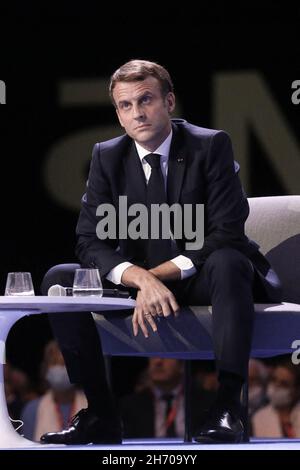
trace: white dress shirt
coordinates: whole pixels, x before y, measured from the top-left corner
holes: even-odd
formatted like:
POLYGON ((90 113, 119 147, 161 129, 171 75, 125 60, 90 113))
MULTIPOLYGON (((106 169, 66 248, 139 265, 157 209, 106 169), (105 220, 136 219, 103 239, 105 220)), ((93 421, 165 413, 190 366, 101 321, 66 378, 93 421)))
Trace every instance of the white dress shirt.
MULTIPOLYGON (((172 137, 172 130, 165 140, 153 153, 161 155, 160 162, 165 185, 165 189, 167 184, 168 164, 169 155, 172 137)), ((192 261, 188 257, 181 255, 173 257, 170 261, 174 263, 181 271, 181 280, 189 277, 195 273, 196 269, 192 261)), ((130 266, 134 265, 129 262, 123 262, 115 267, 107 274, 106 278, 110 281, 116 284, 121 284, 122 273, 130 266)), ((147 184, 151 174, 151 167, 144 157, 150 153, 135 141, 137 152, 141 161, 147 184)), ((172 248, 175 254, 176 250, 176 242, 172 240, 172 248)))
MULTIPOLYGON (((159 389, 154 386, 153 391, 155 400, 154 403, 154 425, 155 437, 166 437, 166 411, 167 403, 161 397, 165 394, 159 389)), ((180 383, 172 392, 174 396, 175 420, 175 430, 178 437, 183 437, 185 429, 184 410, 184 402, 183 387, 180 383)))

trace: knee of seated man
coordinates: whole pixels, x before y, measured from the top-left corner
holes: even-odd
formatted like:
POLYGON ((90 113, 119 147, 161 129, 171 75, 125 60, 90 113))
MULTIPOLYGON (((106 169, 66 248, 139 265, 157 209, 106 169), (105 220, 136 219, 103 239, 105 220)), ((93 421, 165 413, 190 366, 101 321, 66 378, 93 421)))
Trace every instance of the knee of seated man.
POLYGON ((223 273, 227 273, 231 271, 231 270, 235 271, 238 269, 249 272, 249 274, 253 273, 253 268, 251 263, 247 256, 237 250, 233 248, 228 247, 224 247, 216 250, 209 256, 205 264, 206 269, 217 268, 218 272, 223 273))

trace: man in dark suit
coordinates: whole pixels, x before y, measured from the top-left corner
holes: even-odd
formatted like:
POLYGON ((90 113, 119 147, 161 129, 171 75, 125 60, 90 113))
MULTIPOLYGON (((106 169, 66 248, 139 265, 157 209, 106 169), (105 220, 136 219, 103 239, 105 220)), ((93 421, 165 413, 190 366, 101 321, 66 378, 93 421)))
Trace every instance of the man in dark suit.
MULTIPOLYGON (((181 361, 175 359, 156 357, 150 357, 147 369, 144 372, 133 393, 122 398, 121 403, 121 411, 124 428, 124 438, 184 437, 184 421, 185 413, 184 408, 183 365, 181 361)), ((206 410, 210 407, 215 397, 215 392, 206 390, 199 384, 193 383, 190 396, 191 404, 191 428, 193 433, 197 432, 200 423, 206 410)))
MULTIPOLYGON (((147 337, 149 327, 155 332, 157 316, 178 315, 179 305, 211 304, 213 311, 213 341, 220 386, 215 405, 205 424, 201 426, 195 439, 201 442, 240 442, 244 433, 240 417, 240 392, 247 373, 254 314, 253 293, 257 300, 278 301, 280 297, 279 280, 267 261, 259 252, 257 244, 249 240, 244 233, 244 224, 250 210, 238 177, 238 165, 234 163, 230 138, 225 132, 198 127, 179 119, 171 120, 170 116, 175 106, 175 97, 169 73, 159 65, 148 61, 132 60, 121 67, 111 77, 110 92, 120 123, 127 133, 123 136, 98 144, 94 148, 87 189, 82 201, 82 208, 77 227, 77 254, 82 266, 99 268, 102 278, 122 288, 130 288, 136 297, 136 305, 133 315, 133 331, 136 336, 140 330, 147 337), (177 234, 174 239, 166 239, 159 230, 159 240, 152 237, 118 237, 113 234, 104 240, 100 229, 102 217, 98 209, 107 203, 116 209, 119 221, 125 219, 119 208, 120 196, 127 196, 128 208, 141 203, 149 210, 156 204, 178 204, 184 211, 187 206, 191 209, 186 219, 195 229, 195 216, 192 222, 188 216, 197 214, 197 204, 204 204, 204 242, 202 247, 191 244, 181 223, 182 234, 174 229, 179 225, 172 217, 169 231, 177 234)), ((43 435, 42 442, 52 443, 121 442, 120 422, 106 382, 100 343, 92 317, 86 314, 53 315, 51 319, 52 326, 63 353, 71 381, 82 386, 87 396, 88 409, 78 413, 68 431, 43 435)), ((75 265, 53 267, 45 276, 42 287, 43 294, 53 284, 71 285, 75 265)), ((134 219, 128 215, 127 228, 134 219)))

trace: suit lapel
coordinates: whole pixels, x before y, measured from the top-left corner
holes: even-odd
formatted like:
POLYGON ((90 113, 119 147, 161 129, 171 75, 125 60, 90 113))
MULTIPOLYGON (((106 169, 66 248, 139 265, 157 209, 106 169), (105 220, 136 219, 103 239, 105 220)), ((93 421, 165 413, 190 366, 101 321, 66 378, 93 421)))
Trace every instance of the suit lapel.
POLYGON ((183 139, 177 126, 172 122, 173 136, 170 151, 168 166, 167 189, 168 202, 170 206, 171 205, 179 201, 186 166, 187 162, 187 150, 184 146, 183 139))
POLYGON ((142 203, 146 205, 146 183, 145 176, 140 159, 136 150, 135 145, 133 141, 130 146, 127 154, 123 160, 125 179, 125 193, 128 197, 128 204, 132 204, 137 202, 142 203))

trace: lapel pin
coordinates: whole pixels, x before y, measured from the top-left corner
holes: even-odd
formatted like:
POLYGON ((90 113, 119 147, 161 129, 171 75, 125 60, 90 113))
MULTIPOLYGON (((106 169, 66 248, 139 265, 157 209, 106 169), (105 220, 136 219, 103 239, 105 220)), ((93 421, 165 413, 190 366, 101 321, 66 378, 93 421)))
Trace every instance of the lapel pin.
POLYGON ((180 163, 181 163, 185 160, 182 158, 177 158, 177 162, 180 163))

